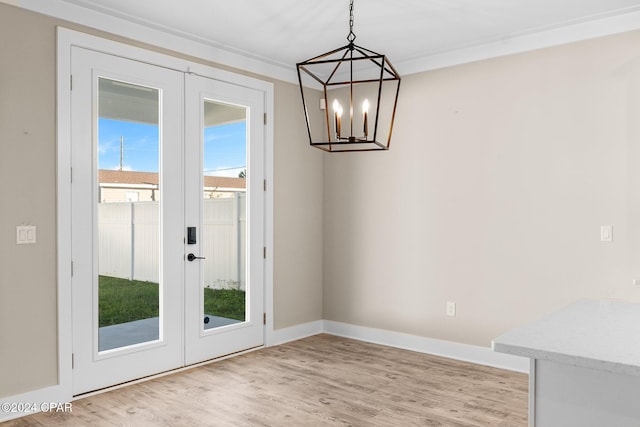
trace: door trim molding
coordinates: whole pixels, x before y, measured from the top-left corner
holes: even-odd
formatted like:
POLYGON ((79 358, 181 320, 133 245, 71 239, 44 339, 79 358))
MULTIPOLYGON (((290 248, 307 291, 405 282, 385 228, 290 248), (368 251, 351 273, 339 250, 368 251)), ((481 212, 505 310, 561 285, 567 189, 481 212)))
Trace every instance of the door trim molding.
MULTIPOLYGON (((47 401, 67 402, 72 400, 72 347, 71 286, 72 271, 71 246, 71 103, 71 46, 79 47, 175 70, 254 89, 264 93, 264 107, 267 117, 264 129, 265 156, 264 161, 265 178, 269 184, 265 193, 265 210, 264 217, 265 225, 264 245, 268 248, 264 271, 264 311, 268 317, 264 331, 265 345, 271 345, 273 332, 273 230, 273 137, 274 87, 273 83, 236 73, 219 69, 171 56, 61 27, 57 31, 57 183, 57 216, 58 348, 58 384, 52 387, 34 391, 33 396, 46 390, 51 391, 47 395, 47 401)), ((22 401, 32 400, 20 394, 22 401)))

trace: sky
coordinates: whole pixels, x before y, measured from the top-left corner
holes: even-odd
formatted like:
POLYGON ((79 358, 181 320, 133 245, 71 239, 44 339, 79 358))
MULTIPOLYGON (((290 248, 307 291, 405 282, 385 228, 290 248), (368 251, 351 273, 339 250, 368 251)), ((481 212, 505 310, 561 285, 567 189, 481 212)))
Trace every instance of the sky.
MULTIPOLYGON (((120 138, 124 136, 122 170, 134 171, 158 172, 159 155, 158 132, 159 126, 100 118, 98 129, 98 169, 120 169, 120 138)), ((205 174, 209 175, 237 177, 240 172, 246 168, 246 122, 240 122, 206 128, 204 134, 204 164, 205 174)))

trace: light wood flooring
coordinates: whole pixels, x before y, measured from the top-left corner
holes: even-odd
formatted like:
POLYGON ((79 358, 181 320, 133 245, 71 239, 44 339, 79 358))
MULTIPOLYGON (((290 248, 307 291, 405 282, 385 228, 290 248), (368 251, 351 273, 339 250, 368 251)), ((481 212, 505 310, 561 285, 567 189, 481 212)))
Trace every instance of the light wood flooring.
POLYGON ((488 426, 515 427, 527 425, 528 375, 327 335, 318 335, 287 344, 260 350, 185 371, 74 401, 72 414, 38 414, 3 423, 1 427, 42 426, 172 426, 386 426, 488 426))

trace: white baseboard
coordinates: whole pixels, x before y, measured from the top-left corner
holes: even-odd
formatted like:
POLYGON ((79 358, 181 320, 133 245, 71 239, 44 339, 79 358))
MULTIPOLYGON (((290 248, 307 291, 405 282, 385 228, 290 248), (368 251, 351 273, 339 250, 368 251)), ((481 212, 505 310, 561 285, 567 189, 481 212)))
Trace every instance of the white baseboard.
POLYGON ((423 337, 390 331, 359 326, 333 321, 324 320, 322 329, 325 333, 377 344, 409 350, 487 366, 525 373, 529 373, 529 359, 495 352, 489 348, 423 337))
POLYGON ((27 392, 17 395, 5 397, 0 397, 0 404, 2 404, 0 411, 0 423, 34 413, 44 411, 49 411, 56 407, 57 404, 61 404, 72 401, 71 391, 59 385, 52 386, 27 392))
POLYGON ((452 359, 524 373, 529 373, 530 364, 528 358, 519 357, 492 351, 490 347, 483 347, 429 338, 396 332, 353 325, 334 321, 320 320, 273 331, 270 336, 266 346, 272 346, 282 344, 321 333, 325 333, 377 344, 445 357, 452 359))
POLYGON ((272 331, 267 340, 267 346, 273 346, 282 344, 315 335, 319 334, 324 332, 323 327, 323 321, 319 320, 290 327, 272 331))

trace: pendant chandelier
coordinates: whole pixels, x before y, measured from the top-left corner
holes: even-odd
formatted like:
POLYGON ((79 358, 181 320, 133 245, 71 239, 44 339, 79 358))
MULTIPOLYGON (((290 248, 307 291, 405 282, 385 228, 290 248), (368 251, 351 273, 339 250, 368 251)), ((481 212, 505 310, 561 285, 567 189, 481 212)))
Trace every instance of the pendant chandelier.
POLYGON ((355 44, 353 5, 353 0, 350 0, 350 11, 348 42, 345 46, 296 64, 310 145, 329 152, 375 151, 389 149, 400 84, 400 77, 386 56, 362 47, 355 44))

